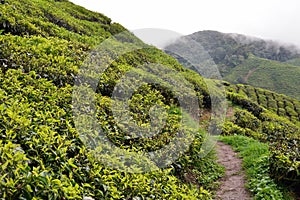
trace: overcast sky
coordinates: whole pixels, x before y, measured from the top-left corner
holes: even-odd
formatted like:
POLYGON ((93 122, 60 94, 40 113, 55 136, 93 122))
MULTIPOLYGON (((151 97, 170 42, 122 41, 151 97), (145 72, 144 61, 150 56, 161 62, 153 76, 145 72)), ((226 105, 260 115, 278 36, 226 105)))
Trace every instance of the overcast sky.
POLYGON ((300 0, 204 0, 125 0, 71 0, 72 2, 85 7, 91 10, 103 13, 114 21, 120 23, 128 29, 133 30, 145 28, 157 28, 171 30, 183 34, 189 34, 203 30, 215 30, 227 33, 238 33, 268 39, 276 40, 288 43, 292 43, 300 46, 300 0))

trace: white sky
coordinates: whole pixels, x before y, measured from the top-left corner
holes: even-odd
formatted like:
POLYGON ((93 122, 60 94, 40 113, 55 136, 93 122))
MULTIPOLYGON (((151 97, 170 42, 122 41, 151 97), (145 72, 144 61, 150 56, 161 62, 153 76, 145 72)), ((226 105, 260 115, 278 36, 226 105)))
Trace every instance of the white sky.
POLYGON ((203 30, 214 30, 227 33, 237 33, 290 43, 300 46, 300 0, 204 0, 118 0, 70 0, 73 2, 94 11, 102 13, 114 21, 121 24, 130 30, 145 28, 157 28, 166 29, 180 33, 184 35, 203 30))

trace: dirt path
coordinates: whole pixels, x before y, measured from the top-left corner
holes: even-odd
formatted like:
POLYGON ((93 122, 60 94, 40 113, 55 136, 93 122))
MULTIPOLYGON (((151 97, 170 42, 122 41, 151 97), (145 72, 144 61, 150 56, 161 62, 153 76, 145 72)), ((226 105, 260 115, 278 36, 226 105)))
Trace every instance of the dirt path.
POLYGON ((248 74, 244 77, 244 82, 247 83, 249 78, 257 69, 258 68, 253 68, 255 69, 249 70, 248 74))
POLYGON ((221 184, 219 189, 217 192, 215 200, 247 200, 252 199, 250 195, 249 191, 247 191, 244 185, 245 185, 245 177, 244 173, 242 169, 242 163, 241 159, 237 158, 237 153, 233 151, 231 147, 221 142, 217 142, 216 151, 217 151, 218 161, 216 161, 225 167, 225 173, 224 177, 220 180, 221 184))

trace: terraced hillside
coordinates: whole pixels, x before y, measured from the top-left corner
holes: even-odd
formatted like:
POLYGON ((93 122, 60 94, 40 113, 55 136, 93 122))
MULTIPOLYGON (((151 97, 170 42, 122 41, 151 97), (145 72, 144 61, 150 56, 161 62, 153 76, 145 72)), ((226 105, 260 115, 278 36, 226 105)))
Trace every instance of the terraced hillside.
POLYGON ((232 85, 231 84, 227 91, 232 91, 232 92, 243 95, 264 108, 269 110, 275 113, 279 116, 285 117, 289 119, 291 121, 295 123, 299 123, 300 119, 300 108, 299 101, 290 97, 276 93, 271 91, 253 87, 248 85, 236 84, 238 85, 232 85))
POLYGON ((213 130, 223 130, 223 135, 240 134, 255 138, 268 144, 271 153, 264 163, 264 173, 272 176, 276 191, 268 189, 268 184, 261 185, 262 190, 252 192, 253 196, 260 195, 283 198, 281 184, 285 188, 297 188, 299 184, 299 122, 299 101, 275 93, 252 87, 206 80, 194 72, 183 67, 177 60, 152 46, 146 45, 119 24, 111 22, 109 18, 101 14, 90 11, 64 0, 0 0, 0 7, 0 168, 0 198, 5 199, 82 199, 87 196, 96 199, 212 199, 224 170, 216 162, 214 151, 209 151, 206 156, 201 157, 205 149, 202 145, 208 132, 210 120, 207 114, 212 110, 212 91, 208 89, 210 84, 216 86, 226 85, 228 102, 234 111, 233 116, 229 115, 225 124, 214 124, 213 130), (128 94, 134 81, 122 79, 125 75, 135 77, 147 77, 141 66, 152 66, 148 70, 160 76, 150 76, 149 82, 138 86, 130 95, 127 106, 129 118, 137 124, 138 129, 130 129, 132 124, 126 120, 116 121, 123 116, 121 100, 113 97, 116 93, 121 97, 128 94), (156 134, 145 137, 134 137, 133 132, 137 134, 146 133, 152 122, 151 114, 157 111, 164 111, 165 115, 155 115, 157 119, 167 122, 156 134), (145 159, 145 154, 157 151, 175 141, 190 145, 173 145, 170 154, 154 154, 158 157, 145 159), (190 87, 176 94, 169 85, 174 83, 185 84, 190 87), (181 100, 182 95, 195 96, 194 102, 188 104, 181 100), (105 70, 99 72, 96 66, 105 64, 105 70), (160 86, 161 79, 174 80, 160 86), (115 144, 117 151, 112 152, 111 143, 115 144), (194 133, 194 139, 189 141, 189 133, 194 133), (101 128, 95 131, 88 126, 97 126, 101 128), (83 121, 82 126, 78 127, 78 118, 83 121), (169 73, 159 73, 162 67, 169 73), (76 98, 81 98, 81 104, 77 105, 76 98), (88 142, 83 139, 90 135, 88 142), (90 97, 91 88, 95 89, 90 97), (199 117, 204 120, 199 124, 199 117), (193 109, 196 105, 200 110, 193 109), (92 82, 97 78, 98 82, 92 82))

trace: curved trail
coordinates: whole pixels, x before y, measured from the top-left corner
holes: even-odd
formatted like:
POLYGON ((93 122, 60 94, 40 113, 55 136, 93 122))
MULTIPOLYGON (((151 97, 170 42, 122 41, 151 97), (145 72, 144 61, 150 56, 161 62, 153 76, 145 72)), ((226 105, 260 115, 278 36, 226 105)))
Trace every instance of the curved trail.
POLYGON ((250 76, 258 69, 256 68, 249 70, 248 74, 244 77, 244 80, 247 84, 249 77, 250 79, 250 76))
POLYGON ((245 187, 245 177, 244 173, 242 169, 242 163, 241 159, 237 158, 237 153, 233 151, 231 147, 221 142, 217 142, 216 150, 217 154, 218 160, 217 162, 225 167, 225 173, 224 177, 220 179, 221 184, 220 187, 217 192, 215 200, 248 200, 252 199, 250 194, 249 192, 245 187))

